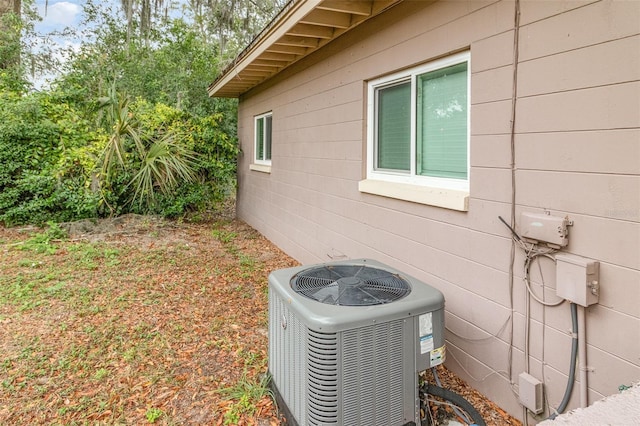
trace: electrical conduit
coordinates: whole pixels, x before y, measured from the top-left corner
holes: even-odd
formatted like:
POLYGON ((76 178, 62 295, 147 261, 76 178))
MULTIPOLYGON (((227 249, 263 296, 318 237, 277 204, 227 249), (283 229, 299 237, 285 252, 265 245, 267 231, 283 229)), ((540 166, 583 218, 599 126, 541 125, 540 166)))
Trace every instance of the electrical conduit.
POLYGON ((585 307, 581 306, 578 309, 578 330, 579 352, 578 356, 579 358, 579 365, 580 397, 580 407, 584 408, 588 406, 588 379, 587 375, 588 371, 586 359, 586 352, 587 348, 586 339, 586 324, 585 307))
POLYGON ((578 332, 579 332, 577 306, 574 302, 570 304, 572 321, 572 343, 570 365, 569 370, 569 374, 564 396, 557 409, 553 414, 548 417, 552 420, 558 416, 556 415, 563 413, 569 402, 573 389, 575 378, 576 363, 578 355, 578 346, 579 341, 578 332))

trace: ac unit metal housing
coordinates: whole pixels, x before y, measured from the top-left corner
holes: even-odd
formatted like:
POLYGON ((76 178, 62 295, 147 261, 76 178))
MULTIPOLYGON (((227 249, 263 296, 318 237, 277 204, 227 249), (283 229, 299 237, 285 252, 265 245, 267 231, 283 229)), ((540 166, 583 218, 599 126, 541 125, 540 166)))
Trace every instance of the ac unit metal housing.
POLYGON ((284 269, 273 271, 269 277, 269 368, 276 397, 290 424, 304 426, 336 425, 397 426, 420 424, 418 384, 418 373, 444 362, 445 354, 444 330, 444 297, 438 290, 410 276, 374 260, 360 259, 284 269), (389 300, 378 297, 377 289, 369 285, 369 278, 356 279, 365 275, 382 277, 382 284, 400 288, 400 281, 408 285, 408 291, 403 290, 389 300), (315 296, 301 293, 306 287, 305 275, 325 277, 335 273, 339 275, 354 274, 356 278, 342 276, 324 288, 318 287, 315 296), (356 295, 345 299, 338 299, 336 294, 346 292, 356 295), (357 307, 360 291, 366 303, 357 307), (365 267, 367 274, 358 271, 365 267))

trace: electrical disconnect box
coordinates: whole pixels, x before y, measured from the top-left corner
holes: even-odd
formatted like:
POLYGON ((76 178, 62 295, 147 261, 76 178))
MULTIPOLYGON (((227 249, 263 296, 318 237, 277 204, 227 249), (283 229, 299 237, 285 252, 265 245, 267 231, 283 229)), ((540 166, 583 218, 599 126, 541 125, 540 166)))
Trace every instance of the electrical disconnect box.
POLYGON ((529 374, 524 372, 519 375, 519 397, 520 403, 526 407, 535 414, 540 414, 543 410, 543 383, 529 374))
POLYGON ((520 216, 519 226, 520 236, 531 242, 538 243, 545 243, 555 248, 565 247, 568 243, 568 228, 572 223, 568 218, 564 217, 553 216, 546 214, 523 212, 520 216))
POLYGON ((555 255, 556 261, 556 292, 558 296, 580 305, 586 307, 592 304, 598 303, 600 287, 599 276, 599 262, 594 260, 570 254, 560 253, 555 255))

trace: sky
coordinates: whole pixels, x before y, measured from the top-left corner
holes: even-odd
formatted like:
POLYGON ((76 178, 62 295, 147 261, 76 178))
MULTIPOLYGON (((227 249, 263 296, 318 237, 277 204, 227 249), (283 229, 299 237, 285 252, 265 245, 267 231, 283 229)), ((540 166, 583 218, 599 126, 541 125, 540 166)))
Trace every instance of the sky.
POLYGON ((69 26, 74 26, 79 24, 81 19, 82 7, 78 1, 63 1, 49 0, 45 12, 45 0, 38 0, 36 4, 39 15, 44 19, 36 25, 36 31, 46 33, 56 30, 61 30, 69 26))
MULTIPOLYGON (((37 11, 42 20, 34 24, 36 33, 42 35, 47 35, 53 32, 62 31, 68 27, 73 28, 79 26, 82 20, 82 2, 75 0, 48 0, 48 6, 44 0, 37 0, 36 5, 37 11)), ((60 59, 64 59, 62 53, 62 49, 69 48, 75 50, 79 49, 81 41, 70 37, 54 36, 50 36, 41 41, 42 44, 46 43, 47 47, 52 49, 60 59)), ((33 82, 36 90, 44 89, 48 86, 47 82, 56 76, 52 73, 36 76, 33 82)))

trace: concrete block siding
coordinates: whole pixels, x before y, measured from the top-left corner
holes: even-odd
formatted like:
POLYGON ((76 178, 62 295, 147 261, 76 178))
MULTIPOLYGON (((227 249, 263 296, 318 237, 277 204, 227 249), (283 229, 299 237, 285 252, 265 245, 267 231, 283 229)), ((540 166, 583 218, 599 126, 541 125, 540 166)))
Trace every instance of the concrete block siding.
MULTIPOLYGON (((523 414, 507 377, 510 327, 502 327, 512 314, 514 327, 512 368, 515 375, 524 369, 524 299, 522 253, 516 253, 512 313, 509 293, 510 233, 497 217, 510 218, 512 194, 511 137, 514 1, 404 1, 339 38, 242 96, 239 105, 239 136, 243 154, 239 162, 238 215, 302 263, 315 263, 338 258, 370 257, 397 267, 441 290, 446 297, 449 354, 446 365, 517 417, 523 414), (461 212, 358 192, 358 182, 366 176, 366 81, 463 50, 471 52, 471 102, 470 195, 468 212, 461 212), (253 116, 273 111, 273 155, 270 174, 248 169, 253 155, 253 116)), ((522 0, 521 4, 515 144, 515 212, 544 212, 572 219, 567 252, 601 261, 601 303, 586 309, 590 401, 617 393, 618 385, 640 381, 640 1, 544 1, 522 0)), ((549 404, 556 406, 562 398, 568 370, 571 325, 568 305, 546 309, 531 302, 531 374, 545 382, 549 404)), ((555 298, 554 262, 542 261, 532 277, 534 291, 555 298)), ((568 407, 578 407, 575 394, 568 407)))

